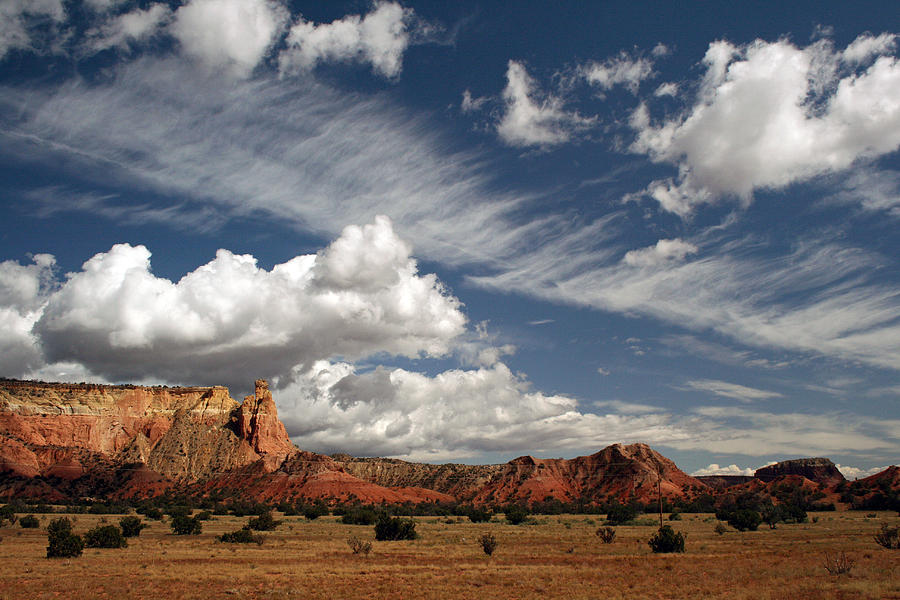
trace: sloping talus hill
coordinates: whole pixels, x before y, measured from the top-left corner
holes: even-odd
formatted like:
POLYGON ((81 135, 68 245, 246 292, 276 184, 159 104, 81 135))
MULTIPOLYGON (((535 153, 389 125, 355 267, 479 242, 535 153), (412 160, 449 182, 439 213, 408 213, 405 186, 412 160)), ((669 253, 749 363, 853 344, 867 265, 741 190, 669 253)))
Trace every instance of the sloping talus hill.
POLYGON ((455 464, 435 465, 419 464, 390 459, 356 458, 345 455, 334 455, 346 471, 362 479, 382 485, 424 487, 452 495, 461 500, 476 503, 541 502, 545 500, 601 502, 614 498, 622 500, 633 496, 643 501, 657 498, 658 490, 667 498, 681 498, 709 491, 704 483, 682 472, 674 463, 645 444, 638 443, 629 445, 615 444, 592 455, 568 459, 540 459, 525 455, 502 465, 469 465, 455 464))

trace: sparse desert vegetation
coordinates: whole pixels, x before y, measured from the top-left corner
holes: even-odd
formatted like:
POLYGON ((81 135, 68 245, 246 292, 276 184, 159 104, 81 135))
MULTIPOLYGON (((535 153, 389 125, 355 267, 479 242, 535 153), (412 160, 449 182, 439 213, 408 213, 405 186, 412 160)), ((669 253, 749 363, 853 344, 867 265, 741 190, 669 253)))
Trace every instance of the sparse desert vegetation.
POLYGON ((684 514, 673 528, 688 535, 684 554, 654 554, 648 542, 658 531, 658 525, 617 525, 614 543, 597 543, 597 520, 584 515, 532 515, 529 521, 514 527, 501 518, 475 524, 466 518, 415 517, 417 539, 385 542, 374 540, 374 527, 343 524, 339 517, 276 516, 284 523, 266 535, 265 545, 220 543, 223 534, 242 530, 248 519, 228 514, 205 522, 200 535, 175 535, 167 522, 151 521, 126 547, 113 550, 85 547, 80 557, 47 560, 47 524, 61 537, 82 535, 123 515, 70 514, 65 524, 49 518, 39 529, 25 529, 5 523, 0 533, 0 598, 196 598, 223 597, 268 599, 383 598, 648 598, 809 599, 832 598, 877 599, 900 597, 900 568, 896 551, 881 547, 874 538, 885 522, 889 529, 899 524, 897 512, 879 511, 875 520, 853 511, 820 513, 818 523, 781 524, 777 529, 715 533, 716 520, 712 514, 684 514), (362 561, 347 544, 351 535, 362 545, 371 544, 371 554, 362 561), (480 539, 491 535, 502 551, 486 556, 480 539), (831 576, 823 564, 841 572, 831 576))

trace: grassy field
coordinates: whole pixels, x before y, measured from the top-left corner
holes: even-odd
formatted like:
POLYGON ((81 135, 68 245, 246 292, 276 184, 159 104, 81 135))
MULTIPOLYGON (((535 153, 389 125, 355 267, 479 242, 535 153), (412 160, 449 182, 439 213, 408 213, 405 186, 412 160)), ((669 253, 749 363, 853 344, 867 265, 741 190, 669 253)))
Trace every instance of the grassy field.
MULTIPOLYGON (((261 599, 452 598, 663 598, 806 599, 835 598, 900 599, 900 551, 883 549, 872 540, 881 523, 899 524, 897 513, 878 513, 875 519, 856 512, 809 514, 818 521, 742 533, 731 530, 718 536, 712 515, 685 515, 671 525, 688 534, 685 555, 653 555, 646 542, 655 531, 655 525, 619 526, 614 543, 604 545, 595 534, 601 520, 578 515, 536 516, 529 524, 514 526, 499 521, 474 525, 466 519, 418 518, 416 541, 374 542, 370 556, 352 555, 346 540, 351 535, 374 541, 373 527, 345 525, 332 516, 312 521, 290 516, 258 546, 220 543, 215 539, 218 534, 240 528, 248 518, 218 517, 205 522, 200 536, 174 536, 167 523, 155 521, 124 549, 86 549, 79 559, 46 559, 46 525, 53 516, 43 514, 40 529, 0 528, 0 599, 45 598, 256 598, 261 599), (843 551, 856 562, 849 574, 831 576, 824 567, 826 553, 843 551), (476 539, 488 531, 500 542, 494 556, 486 557, 476 539)), ((77 515, 74 530, 80 534, 102 522, 117 524, 118 516, 77 515)))

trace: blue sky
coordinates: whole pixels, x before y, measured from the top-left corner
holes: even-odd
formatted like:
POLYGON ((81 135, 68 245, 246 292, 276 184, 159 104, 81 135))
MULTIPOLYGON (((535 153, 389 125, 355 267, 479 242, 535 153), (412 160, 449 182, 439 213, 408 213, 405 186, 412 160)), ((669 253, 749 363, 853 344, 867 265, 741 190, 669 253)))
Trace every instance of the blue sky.
POLYGON ((0 10, 0 123, 0 371, 4 376, 53 380, 229 385, 235 397, 250 392, 255 377, 269 378, 292 439, 303 449, 437 461, 497 462, 525 453, 554 457, 591 453, 612 442, 647 442, 691 473, 741 473, 772 461, 803 456, 829 456, 852 478, 896 462, 900 451, 900 154, 900 24, 891 3, 746 3, 741 6, 671 3, 285 2, 277 0, 193 0, 186 2, 4 0, 0 10))

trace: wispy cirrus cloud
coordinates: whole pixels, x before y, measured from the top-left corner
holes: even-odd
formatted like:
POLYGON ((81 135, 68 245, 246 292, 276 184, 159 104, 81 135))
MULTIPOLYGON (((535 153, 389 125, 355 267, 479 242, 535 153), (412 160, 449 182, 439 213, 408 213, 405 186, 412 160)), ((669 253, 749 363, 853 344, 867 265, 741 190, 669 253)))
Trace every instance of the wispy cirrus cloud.
POLYGON ((707 392, 717 396, 735 399, 744 402, 752 402, 757 400, 761 400, 784 397, 779 393, 750 387, 719 380, 702 379, 687 381, 683 386, 677 389, 707 392))

